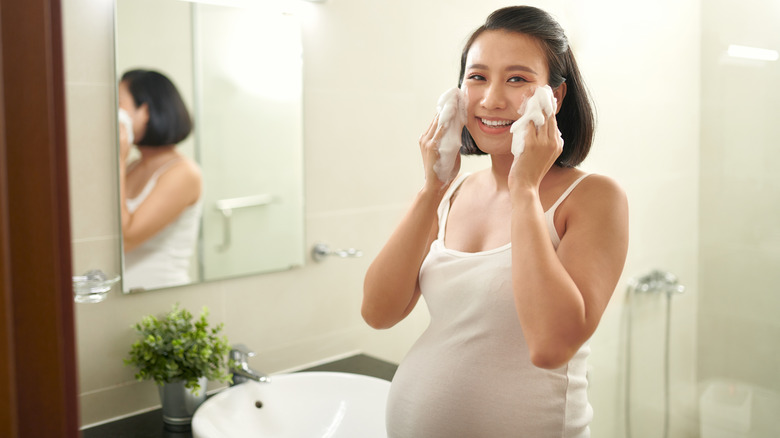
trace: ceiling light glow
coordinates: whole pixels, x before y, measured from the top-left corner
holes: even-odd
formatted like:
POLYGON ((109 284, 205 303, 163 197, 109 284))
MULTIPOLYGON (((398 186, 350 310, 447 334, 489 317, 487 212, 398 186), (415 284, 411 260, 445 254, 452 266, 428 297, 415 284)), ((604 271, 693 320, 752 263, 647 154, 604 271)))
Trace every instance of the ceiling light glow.
POLYGON ((728 50, 728 55, 732 57, 739 58, 763 61, 776 61, 780 58, 780 54, 775 50, 737 45, 729 45, 728 50))

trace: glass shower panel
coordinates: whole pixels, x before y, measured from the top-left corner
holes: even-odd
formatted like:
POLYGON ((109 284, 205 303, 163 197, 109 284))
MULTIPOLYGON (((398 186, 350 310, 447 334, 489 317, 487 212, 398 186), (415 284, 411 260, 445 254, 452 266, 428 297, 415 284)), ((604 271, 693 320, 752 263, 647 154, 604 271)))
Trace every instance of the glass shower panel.
POLYGON ((780 174, 775 167, 780 159, 780 61, 730 56, 728 47, 735 45, 764 49, 762 53, 777 56, 780 45, 780 2, 759 0, 735 1, 702 1, 702 64, 700 238, 700 290, 698 308, 698 350, 697 372, 700 398, 699 408, 701 437, 773 437, 780 436, 780 330, 780 269, 780 174))

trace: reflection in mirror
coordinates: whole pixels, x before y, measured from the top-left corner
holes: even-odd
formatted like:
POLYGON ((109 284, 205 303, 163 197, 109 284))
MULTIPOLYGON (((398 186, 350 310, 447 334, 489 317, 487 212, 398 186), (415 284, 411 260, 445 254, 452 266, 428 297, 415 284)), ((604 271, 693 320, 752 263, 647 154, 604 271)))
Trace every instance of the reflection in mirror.
MULTIPOLYGON (((174 147, 176 152, 201 167, 202 183, 199 201, 203 206, 198 240, 189 262, 189 283, 288 269, 303 264, 302 105, 302 45, 299 24, 296 15, 261 9, 218 6, 174 0, 117 0, 116 43, 116 65, 118 77, 129 70, 146 69, 162 73, 175 85, 194 122, 193 133, 174 147)), ((123 291, 151 290, 169 286, 144 277, 134 280, 127 264, 133 247, 125 234, 123 291)), ((143 157, 144 147, 133 146, 126 161, 128 166, 143 157)), ((182 200, 168 198, 170 205, 182 200)))
POLYGON ((152 70, 134 69, 122 74, 118 89, 119 144, 119 192, 124 254, 124 283, 127 288, 164 287, 190 283, 189 267, 199 230, 202 210, 202 180, 200 168, 194 161, 179 152, 175 146, 189 136, 192 129, 192 119, 175 85, 163 74, 152 70), (130 144, 136 145, 137 157, 128 163, 130 144))

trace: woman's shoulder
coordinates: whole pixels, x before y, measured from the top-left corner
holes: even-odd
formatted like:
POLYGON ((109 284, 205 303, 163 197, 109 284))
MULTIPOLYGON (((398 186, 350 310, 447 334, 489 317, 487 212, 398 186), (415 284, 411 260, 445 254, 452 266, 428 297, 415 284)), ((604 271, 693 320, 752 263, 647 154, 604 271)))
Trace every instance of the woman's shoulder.
POLYGON ((188 157, 183 157, 182 161, 187 173, 191 175, 194 178, 200 179, 202 174, 200 166, 192 159, 188 157))
POLYGON ((577 179, 581 179, 573 191, 570 196, 569 206, 575 210, 596 211, 603 211, 604 209, 621 210, 623 206, 627 206, 627 197, 625 191, 619 183, 615 179, 603 174, 591 173, 584 172, 578 169, 573 169, 577 171, 577 179))
POLYGON ((625 197, 625 191, 615 179, 603 174, 589 173, 582 172, 583 174, 588 176, 582 180, 583 191, 592 196, 610 196, 625 197))
POLYGON ((168 166, 163 165, 162 168, 167 167, 164 172, 164 174, 169 174, 174 175, 178 179, 185 179, 191 182, 194 181, 199 181, 201 178, 201 170, 198 164, 192 159, 184 155, 180 155, 176 158, 172 159, 168 166))
POLYGON ((159 176, 158 184, 168 186, 172 189, 184 195, 184 199, 187 199, 189 204, 195 202, 200 197, 202 185, 202 176, 200 167, 191 159, 182 155, 179 159, 175 159, 165 171, 159 176))

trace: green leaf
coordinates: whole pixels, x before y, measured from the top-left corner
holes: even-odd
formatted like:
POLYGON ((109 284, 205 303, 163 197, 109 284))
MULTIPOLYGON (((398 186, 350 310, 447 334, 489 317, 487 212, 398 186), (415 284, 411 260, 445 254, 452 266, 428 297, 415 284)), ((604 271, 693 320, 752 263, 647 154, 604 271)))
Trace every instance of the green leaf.
POLYGON ((198 319, 193 321, 193 315, 176 304, 165 316, 159 319, 152 315, 145 316, 133 326, 140 338, 133 343, 127 357, 122 361, 128 366, 135 366, 138 370, 135 376, 140 380, 153 380, 159 384, 183 379, 188 387, 195 388, 199 377, 205 377, 211 380, 229 381, 231 377, 227 372, 229 365, 227 357, 230 348, 227 337, 219 335, 223 327, 222 323, 210 328, 207 320, 208 308, 204 307, 198 319))

